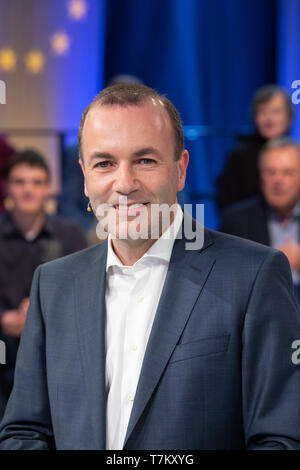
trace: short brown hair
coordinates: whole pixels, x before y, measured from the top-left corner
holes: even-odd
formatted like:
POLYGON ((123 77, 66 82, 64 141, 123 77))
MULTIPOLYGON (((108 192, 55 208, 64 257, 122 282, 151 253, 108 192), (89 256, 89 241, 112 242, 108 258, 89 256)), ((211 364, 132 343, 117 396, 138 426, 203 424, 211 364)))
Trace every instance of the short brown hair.
POLYGON ((266 85, 256 91, 253 98, 252 105, 252 112, 255 117, 257 110, 260 105, 268 103, 275 95, 279 94, 283 96, 285 102, 286 108, 288 115, 291 120, 293 116, 293 107, 289 96, 282 87, 275 85, 266 85))
POLYGON ((104 88, 93 100, 87 107, 83 113, 81 118, 78 136, 79 150, 80 159, 83 161, 82 148, 82 137, 83 127, 88 113, 92 107, 96 105, 103 106, 110 106, 115 105, 124 106, 138 106, 145 103, 148 100, 154 100, 162 105, 166 110, 169 116, 174 133, 175 147, 175 160, 179 159, 181 154, 184 149, 184 139, 182 125, 180 115, 178 111, 172 103, 164 96, 159 94, 153 89, 144 85, 138 84, 118 84, 104 88))
POLYGON ((36 151, 32 149, 25 149, 27 150, 20 151, 14 154, 12 158, 8 163, 5 169, 5 179, 9 179, 11 173, 14 168, 20 165, 26 165, 33 168, 40 168, 45 172, 48 182, 51 178, 50 169, 46 161, 42 155, 36 151))

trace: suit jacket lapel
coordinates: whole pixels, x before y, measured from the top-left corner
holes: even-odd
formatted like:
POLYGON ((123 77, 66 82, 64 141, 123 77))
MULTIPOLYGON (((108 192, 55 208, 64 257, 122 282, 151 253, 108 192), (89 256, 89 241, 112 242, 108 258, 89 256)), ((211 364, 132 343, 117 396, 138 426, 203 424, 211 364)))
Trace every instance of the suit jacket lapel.
POLYGON ((76 317, 81 356, 86 383, 86 389, 88 397, 88 404, 95 442, 91 442, 91 448, 100 449, 106 449, 106 402, 105 379, 105 304, 106 270, 107 243, 92 248, 88 256, 80 267, 80 271, 76 276, 75 294, 76 298, 76 317))
POLYGON ((207 238, 204 247, 201 251, 185 251, 185 239, 175 241, 166 279, 147 346, 128 427, 124 443, 124 448, 127 442, 144 410, 162 374, 173 351, 177 344, 196 301, 213 266, 215 260, 205 253, 201 253, 213 242, 206 231, 207 238), (179 291, 181 295, 176 295, 179 291))

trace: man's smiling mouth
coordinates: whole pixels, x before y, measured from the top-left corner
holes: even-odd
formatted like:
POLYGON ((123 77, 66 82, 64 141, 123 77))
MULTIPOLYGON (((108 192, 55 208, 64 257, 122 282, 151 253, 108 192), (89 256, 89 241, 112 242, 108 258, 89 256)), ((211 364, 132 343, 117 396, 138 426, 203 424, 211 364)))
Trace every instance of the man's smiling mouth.
POLYGON ((113 205, 113 207, 117 214, 127 217, 128 216, 132 216, 133 217, 144 211, 145 211, 146 206, 149 205, 149 202, 145 203, 140 203, 126 204, 122 205, 122 204, 113 205))
POLYGON ((150 203, 147 202, 145 203, 139 203, 129 204, 122 205, 120 204, 114 205, 112 206, 116 209, 123 210, 135 209, 138 209, 150 203))

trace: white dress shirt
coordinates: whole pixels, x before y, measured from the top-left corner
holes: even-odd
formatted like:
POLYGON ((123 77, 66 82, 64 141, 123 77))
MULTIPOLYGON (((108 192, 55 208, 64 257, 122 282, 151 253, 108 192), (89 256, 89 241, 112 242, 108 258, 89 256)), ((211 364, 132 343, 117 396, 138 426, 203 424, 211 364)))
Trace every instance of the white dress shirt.
POLYGON ((173 223, 139 260, 132 266, 124 266, 114 252, 111 243, 111 237, 108 238, 106 301, 106 381, 107 403, 107 418, 106 427, 107 433, 106 446, 107 450, 115 450, 122 449, 129 421, 142 364, 148 340, 166 276, 175 238, 182 223, 183 215, 181 208, 177 204, 177 210, 173 223))

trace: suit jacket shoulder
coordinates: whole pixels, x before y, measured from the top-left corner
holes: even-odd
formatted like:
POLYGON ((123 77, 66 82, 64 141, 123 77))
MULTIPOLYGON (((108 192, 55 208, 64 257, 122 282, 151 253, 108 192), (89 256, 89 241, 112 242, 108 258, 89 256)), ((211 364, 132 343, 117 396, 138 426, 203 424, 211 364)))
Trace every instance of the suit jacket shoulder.
POLYGON ((68 272, 76 272, 76 270, 80 270, 83 268, 87 268, 98 261, 103 255, 106 255, 107 249, 107 242, 96 245, 92 246, 71 254, 67 255, 55 260, 44 263, 40 267, 43 271, 51 273, 58 273, 59 271, 68 272))

